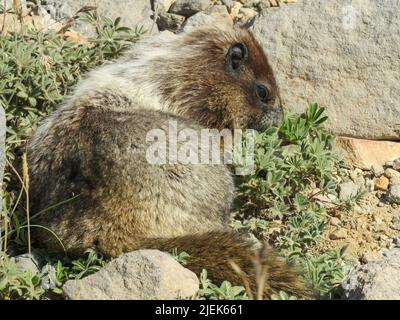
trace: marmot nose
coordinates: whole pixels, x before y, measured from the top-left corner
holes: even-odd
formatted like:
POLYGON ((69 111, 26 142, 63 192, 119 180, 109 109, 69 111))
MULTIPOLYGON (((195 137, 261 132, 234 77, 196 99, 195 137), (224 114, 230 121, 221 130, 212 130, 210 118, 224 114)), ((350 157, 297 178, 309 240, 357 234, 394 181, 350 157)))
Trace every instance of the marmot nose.
POLYGON ((281 125, 283 121, 284 114, 283 113, 283 108, 281 107, 272 107, 267 109, 262 117, 259 122, 259 124, 257 129, 261 131, 266 129, 270 127, 276 127, 281 125))

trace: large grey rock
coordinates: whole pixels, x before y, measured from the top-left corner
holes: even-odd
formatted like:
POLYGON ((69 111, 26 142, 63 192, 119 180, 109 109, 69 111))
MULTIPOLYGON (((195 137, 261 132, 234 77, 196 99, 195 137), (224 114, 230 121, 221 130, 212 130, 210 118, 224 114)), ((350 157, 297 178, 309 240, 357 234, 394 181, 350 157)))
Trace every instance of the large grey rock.
POLYGON ((365 265, 359 266, 353 270, 343 284, 344 292, 344 298, 352 300, 400 300, 400 248, 395 248, 388 252, 383 260, 379 261, 370 262, 365 265))
POLYGON ((157 24, 160 31, 168 30, 173 31, 178 31, 181 27, 185 20, 185 17, 180 15, 174 14, 172 13, 160 12, 157 19, 157 24))
MULTIPOLYGON (((53 18, 58 19, 68 18, 74 16, 76 12, 85 6, 97 6, 98 13, 106 16, 112 19, 115 19, 121 16, 123 25, 134 29, 137 25, 139 27, 143 26, 144 29, 150 33, 158 33, 158 29, 152 18, 153 17, 153 13, 150 0, 98 0, 94 1, 86 0, 45 0, 46 10, 54 15, 53 18)), ((92 35, 93 29, 86 23, 78 22, 73 28, 87 35, 92 35)))
POLYGON ((155 250, 140 250, 125 254, 109 263, 100 271, 81 280, 69 280, 63 287, 63 292, 68 299, 77 300, 86 300, 90 299, 101 300, 105 300, 150 299, 154 300, 163 299, 175 299, 179 297, 187 297, 195 295, 199 288, 199 281, 194 273, 183 267, 168 254, 155 250))
POLYGON ((400 0, 377 1, 373 0, 304 0, 295 4, 264 10, 255 20, 252 29, 268 54, 280 84, 284 103, 290 109, 300 112, 311 102, 317 102, 327 107, 330 117, 328 126, 334 133, 356 137, 376 139, 400 139, 400 0))

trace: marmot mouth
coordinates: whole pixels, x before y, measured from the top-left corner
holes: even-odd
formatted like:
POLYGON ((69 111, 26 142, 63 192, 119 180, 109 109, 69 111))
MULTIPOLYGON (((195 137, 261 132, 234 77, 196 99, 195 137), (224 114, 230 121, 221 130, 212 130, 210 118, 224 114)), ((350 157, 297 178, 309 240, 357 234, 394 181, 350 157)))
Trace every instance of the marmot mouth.
POLYGON ((283 112, 281 108, 272 108, 267 111, 264 114, 260 120, 255 127, 257 131, 262 131, 268 128, 273 127, 277 127, 281 125, 283 121, 283 116, 284 118, 283 112))

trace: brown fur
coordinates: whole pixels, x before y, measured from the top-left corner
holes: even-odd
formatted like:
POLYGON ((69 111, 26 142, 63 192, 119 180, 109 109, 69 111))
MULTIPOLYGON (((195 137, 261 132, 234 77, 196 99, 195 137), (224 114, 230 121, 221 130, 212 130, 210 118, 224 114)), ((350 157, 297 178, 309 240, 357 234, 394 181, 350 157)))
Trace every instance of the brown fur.
MULTIPOLYGON (((167 251, 173 248, 190 253, 188 267, 198 274, 202 268, 208 269, 210 275, 215 281, 229 280, 236 284, 242 284, 243 277, 249 282, 252 290, 256 290, 253 258, 256 252, 255 246, 244 237, 228 229, 228 217, 233 198, 233 178, 225 165, 202 165, 178 164, 151 165, 146 159, 146 133, 151 129, 160 128, 165 131, 168 120, 177 120, 178 129, 189 128, 198 131, 202 128, 240 128, 257 127, 264 117, 280 118, 279 95, 273 73, 261 48, 247 30, 206 28, 176 38, 174 43, 159 44, 156 39, 137 47, 140 52, 132 51, 115 63, 95 71, 79 86, 74 94, 45 120, 28 142, 28 156, 31 178, 31 194, 32 212, 38 212, 61 202, 66 202, 49 210, 37 217, 37 223, 54 231, 70 254, 80 255, 88 248, 95 247, 108 256, 116 257, 123 253, 142 248, 154 248, 167 251), (227 69, 227 52, 234 43, 244 43, 249 51, 248 59, 237 74, 227 69), (269 88, 270 95, 265 103, 260 103, 254 92, 255 80, 269 88), (229 266, 232 260, 246 273, 241 277, 229 266)), ((281 290, 300 296, 310 296, 311 292, 296 271, 270 249, 263 249, 261 261, 268 272, 264 288, 264 297, 281 290)), ((43 229, 37 229, 35 237, 50 250, 61 251, 62 247, 52 234, 43 229)))

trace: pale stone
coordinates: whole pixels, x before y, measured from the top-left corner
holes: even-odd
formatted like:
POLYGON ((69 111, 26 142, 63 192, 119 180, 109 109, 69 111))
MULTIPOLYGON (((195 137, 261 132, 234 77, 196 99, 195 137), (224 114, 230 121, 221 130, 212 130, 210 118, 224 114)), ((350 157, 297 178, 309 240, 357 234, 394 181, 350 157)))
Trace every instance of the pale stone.
POLYGON ((188 297, 192 297, 199 291, 199 281, 195 274, 182 266, 168 254, 157 250, 140 250, 127 253, 111 261, 102 269, 96 273, 80 280, 68 280, 63 287, 64 294, 68 299, 77 300, 131 300, 141 299, 146 300, 161 300, 174 299, 188 297))
POLYGON ((385 254, 386 256, 383 260, 370 262, 365 265, 358 266, 352 271, 342 285, 344 289, 344 294, 343 298, 351 300, 400 300, 400 249, 396 248, 385 254))
POLYGON ((336 140, 336 145, 343 150, 346 157, 354 166, 368 171, 373 165, 382 165, 386 162, 398 158, 400 155, 400 143, 388 141, 379 141, 359 139, 352 138, 338 137, 336 140))

